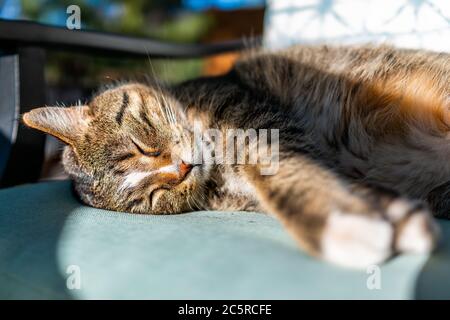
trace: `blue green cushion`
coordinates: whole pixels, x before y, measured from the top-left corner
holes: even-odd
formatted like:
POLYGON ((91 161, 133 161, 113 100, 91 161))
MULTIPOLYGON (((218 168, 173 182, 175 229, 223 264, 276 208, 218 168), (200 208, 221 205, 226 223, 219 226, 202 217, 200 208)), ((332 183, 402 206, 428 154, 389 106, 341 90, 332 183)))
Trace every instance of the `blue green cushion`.
MULTIPOLYGON (((446 244, 432 256, 399 256, 381 267, 381 289, 369 290, 367 286, 368 272, 341 269, 316 260, 301 252, 276 220, 263 214, 249 213, 200 212, 169 216, 148 216, 119 213, 95 209, 82 205, 72 196, 69 181, 29 185, 0 191, 0 298, 87 299, 123 298, 200 299, 255 299, 268 298, 279 299, 390 298, 400 299, 419 298, 450 298, 450 246, 446 244), (81 289, 67 289, 68 267, 74 264, 80 270, 81 289)), ((450 221, 440 221, 446 239, 450 237, 450 221)))

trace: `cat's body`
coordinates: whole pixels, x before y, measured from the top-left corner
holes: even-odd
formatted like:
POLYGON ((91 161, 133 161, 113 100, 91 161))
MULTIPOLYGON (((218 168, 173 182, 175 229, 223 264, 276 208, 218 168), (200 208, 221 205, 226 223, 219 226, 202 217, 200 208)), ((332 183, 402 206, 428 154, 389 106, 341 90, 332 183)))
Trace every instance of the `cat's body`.
POLYGON ((322 47, 296 47, 277 53, 254 52, 241 59, 230 73, 221 77, 195 79, 171 88, 130 84, 107 91, 96 97, 88 107, 80 107, 68 117, 66 110, 37 109, 23 119, 27 124, 57 136, 72 146, 65 151, 65 167, 74 179, 76 188, 82 199, 90 205, 114 210, 147 213, 173 213, 200 209, 265 211, 278 217, 304 249, 335 263, 351 266, 363 266, 382 261, 398 252, 422 252, 432 250, 436 241, 436 232, 428 210, 418 203, 399 198, 397 194, 417 199, 428 200, 436 216, 449 216, 450 210, 447 183, 450 179, 450 141, 447 137, 450 127, 450 55, 418 51, 399 50, 388 47, 322 47), (261 164, 207 164, 193 167, 187 154, 193 147, 187 136, 194 126, 199 121, 203 130, 215 128, 223 132, 230 128, 249 129, 279 129, 279 168, 275 175, 261 175, 261 164), (75 124, 77 133, 67 132, 75 124))
MULTIPOLYGON (((178 87, 182 103, 199 109, 199 104, 208 106, 206 113, 217 116, 208 127, 226 119, 243 127, 253 128, 270 124, 271 118, 251 122, 244 120, 253 117, 256 108, 263 114, 261 101, 251 101, 252 97, 243 103, 238 100, 245 99, 242 95, 256 95, 260 99, 275 99, 278 107, 299 131, 298 141, 305 145, 309 155, 328 167, 350 178, 389 188, 411 197, 425 199, 431 190, 450 180, 450 144, 446 139, 450 122, 450 57, 446 54, 425 53, 418 51, 398 50, 388 47, 365 47, 356 49, 345 47, 297 47, 284 52, 256 54, 238 62, 232 77, 228 76, 214 84, 209 80, 198 80, 178 87), (234 115, 235 119, 225 114, 218 114, 215 110, 221 104, 207 99, 223 100, 236 99, 236 114, 231 106, 227 105, 228 113, 234 115), (244 108, 243 104, 253 104, 255 108, 244 108), (197 91, 202 92, 199 99, 197 91)), ((270 100, 270 108, 274 105, 270 100)))

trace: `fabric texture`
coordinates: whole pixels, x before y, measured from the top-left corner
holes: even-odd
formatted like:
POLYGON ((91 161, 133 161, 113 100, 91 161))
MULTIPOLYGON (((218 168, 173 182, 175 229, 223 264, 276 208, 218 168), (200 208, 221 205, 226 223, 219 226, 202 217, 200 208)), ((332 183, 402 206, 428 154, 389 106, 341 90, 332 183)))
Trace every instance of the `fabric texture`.
MULTIPOLYGON (((148 216, 113 212, 91 208, 80 204, 72 195, 69 181, 29 185, 0 191, 0 298, 75 299, 138 299, 142 298, 175 299, 350 299, 371 299, 450 298, 450 278, 447 273, 450 266, 450 247, 446 243, 432 256, 399 256, 384 264, 380 270, 372 269, 356 271, 343 269, 322 262, 303 254, 274 218, 258 213, 200 212, 167 216, 148 216), (381 289, 373 289, 375 272, 379 275, 381 289)), ((446 240, 450 239, 450 221, 440 221, 446 240)))

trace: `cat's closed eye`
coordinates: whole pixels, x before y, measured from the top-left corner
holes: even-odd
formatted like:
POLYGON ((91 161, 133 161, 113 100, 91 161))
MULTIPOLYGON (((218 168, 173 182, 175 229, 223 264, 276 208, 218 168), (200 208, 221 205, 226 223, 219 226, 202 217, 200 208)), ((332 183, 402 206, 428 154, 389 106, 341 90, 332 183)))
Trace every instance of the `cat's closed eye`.
POLYGON ((146 150, 142 147, 133 139, 131 139, 132 142, 136 148, 142 155, 150 157, 156 157, 160 155, 160 151, 156 150, 146 150))

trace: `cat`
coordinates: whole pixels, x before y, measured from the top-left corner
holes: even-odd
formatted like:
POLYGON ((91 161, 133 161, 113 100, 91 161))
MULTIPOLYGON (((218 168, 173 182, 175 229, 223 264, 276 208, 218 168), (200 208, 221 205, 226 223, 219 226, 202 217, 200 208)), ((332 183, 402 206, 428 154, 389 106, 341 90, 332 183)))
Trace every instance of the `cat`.
MULTIPOLYGON (((142 214, 168 214, 199 210, 261 211, 277 217, 302 248, 311 255, 342 266, 358 268, 382 262, 399 253, 430 253, 438 243, 439 231, 432 216, 448 218, 450 214, 450 88, 450 54, 401 49, 388 46, 296 46, 280 51, 252 50, 242 56, 227 74, 190 80, 173 86, 157 84, 127 83, 100 92, 86 106, 37 108, 23 115, 25 125, 55 136, 67 144, 63 154, 63 166, 74 182, 74 188, 83 202, 94 207, 142 214), (201 164, 192 162, 193 150, 198 141, 192 137, 195 126, 202 132, 213 128, 224 134, 231 129, 279 129, 278 143, 269 146, 278 159, 277 173, 261 175, 262 163, 217 164, 206 161, 201 164)), ((245 158, 255 149, 250 140, 245 139, 245 158)), ((212 140, 204 143, 221 144, 212 140)))

